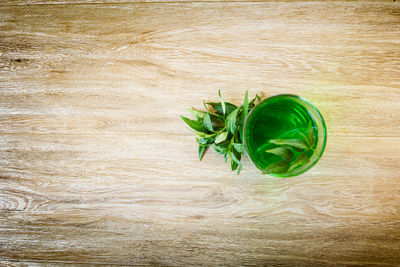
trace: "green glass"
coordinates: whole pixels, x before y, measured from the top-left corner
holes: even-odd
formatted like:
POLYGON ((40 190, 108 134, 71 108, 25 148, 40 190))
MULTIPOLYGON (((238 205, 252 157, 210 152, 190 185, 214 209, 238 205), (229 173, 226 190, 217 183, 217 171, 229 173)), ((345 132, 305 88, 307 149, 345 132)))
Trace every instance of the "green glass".
POLYGON ((323 118, 317 109, 308 101, 298 96, 294 95, 284 94, 270 97, 262 101, 250 112, 245 123, 243 138, 244 144, 248 155, 252 162, 261 170, 265 170, 269 167, 278 164, 287 164, 287 167, 280 170, 269 171, 268 174, 279 177, 289 177, 298 175, 308 170, 315 165, 322 155, 325 147, 327 136, 326 127, 323 118), (275 139, 284 140, 301 140, 298 142, 310 144, 306 149, 300 149, 296 147, 283 146, 285 149, 290 147, 290 158, 286 158, 285 162, 282 157, 275 154, 266 152, 266 150, 277 147, 277 146, 268 142, 275 139), (313 136, 313 142, 307 142, 307 136, 313 136), (307 158, 301 162, 299 157, 307 158))

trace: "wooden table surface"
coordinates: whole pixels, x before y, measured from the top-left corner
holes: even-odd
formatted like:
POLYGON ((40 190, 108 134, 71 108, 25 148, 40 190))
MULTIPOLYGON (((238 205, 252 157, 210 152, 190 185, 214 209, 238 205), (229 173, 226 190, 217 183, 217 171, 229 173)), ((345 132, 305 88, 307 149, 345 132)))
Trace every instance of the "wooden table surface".
POLYGON ((11 266, 113 265, 208 266, 312 266, 341 265, 400 266, 400 3, 391 1, 371 2, 346 2, 170 1, 94 1, 3 0, 0 4, 0 265, 11 266), (281 179, 262 175, 245 157, 243 171, 239 176, 211 149, 199 163, 194 136, 179 118, 191 106, 202 108, 202 100, 216 100, 219 88, 227 101, 240 104, 247 88, 251 98, 260 91, 266 96, 282 93, 294 93, 307 98, 319 108, 327 123, 328 139, 326 150, 320 162, 308 172, 295 178, 281 179))

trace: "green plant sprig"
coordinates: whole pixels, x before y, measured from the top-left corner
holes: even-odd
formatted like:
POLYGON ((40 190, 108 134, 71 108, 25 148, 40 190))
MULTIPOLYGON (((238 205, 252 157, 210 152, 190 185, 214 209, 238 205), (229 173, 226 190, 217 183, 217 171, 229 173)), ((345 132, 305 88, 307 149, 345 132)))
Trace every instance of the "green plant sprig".
POLYGON ((314 128, 311 123, 310 123, 307 129, 307 134, 298 131, 302 138, 294 139, 271 139, 267 141, 264 145, 259 148, 260 151, 264 150, 267 153, 273 154, 279 157, 280 161, 275 162, 269 165, 263 172, 264 174, 275 173, 281 173, 290 172, 308 163, 311 157, 315 151, 314 146, 316 141, 316 137, 314 128), (314 152, 310 156, 310 151, 314 152))
POLYGON ((248 114, 255 105, 256 100, 260 100, 260 96, 256 95, 251 101, 248 101, 248 91, 246 91, 243 103, 240 107, 228 102, 224 101, 219 90, 219 102, 203 102, 206 111, 202 111, 191 108, 189 110, 195 118, 194 120, 181 116, 183 120, 188 126, 192 128, 197 135, 196 141, 199 146, 198 149, 199 159, 202 160, 204 154, 210 146, 213 146, 215 151, 219 154, 224 156, 225 162, 230 158, 231 167, 232 171, 237 170, 237 174, 239 174, 242 168, 241 158, 244 151, 244 146, 242 140, 242 135, 244 124, 248 114))

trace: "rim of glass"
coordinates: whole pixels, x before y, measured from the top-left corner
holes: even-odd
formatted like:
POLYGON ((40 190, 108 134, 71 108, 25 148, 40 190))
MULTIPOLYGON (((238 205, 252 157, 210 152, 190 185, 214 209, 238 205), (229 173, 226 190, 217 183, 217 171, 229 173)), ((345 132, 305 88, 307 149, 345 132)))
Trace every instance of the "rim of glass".
POLYGON ((246 140, 245 135, 247 127, 247 124, 250 118, 254 111, 264 103, 272 99, 284 97, 285 98, 289 97, 294 99, 301 103, 305 108, 316 124, 318 132, 318 140, 316 148, 316 152, 320 153, 314 153, 310 159, 309 163, 304 165, 291 173, 277 174, 273 173, 269 173, 269 175, 282 178, 287 178, 296 176, 301 174, 307 171, 313 167, 319 160, 324 152, 326 146, 327 138, 327 134, 326 125, 322 115, 319 111, 311 102, 304 98, 297 95, 291 94, 278 94, 266 98, 258 103, 249 113, 244 123, 242 135, 242 141, 244 145, 247 156, 256 167, 261 170, 261 169, 255 162, 252 157, 248 152, 246 140))

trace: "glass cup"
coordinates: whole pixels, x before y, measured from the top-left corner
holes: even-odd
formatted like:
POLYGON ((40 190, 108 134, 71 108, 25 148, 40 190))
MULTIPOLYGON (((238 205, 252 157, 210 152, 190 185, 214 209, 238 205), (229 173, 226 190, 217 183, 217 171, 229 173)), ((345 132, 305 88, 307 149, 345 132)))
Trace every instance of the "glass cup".
POLYGON ((287 94, 277 95, 265 99, 256 105, 249 114, 246 120, 242 135, 247 154, 250 159, 263 173, 278 177, 291 177, 304 173, 315 165, 321 157, 324 151, 327 139, 326 125, 322 116, 315 106, 305 99, 295 95, 287 94))

